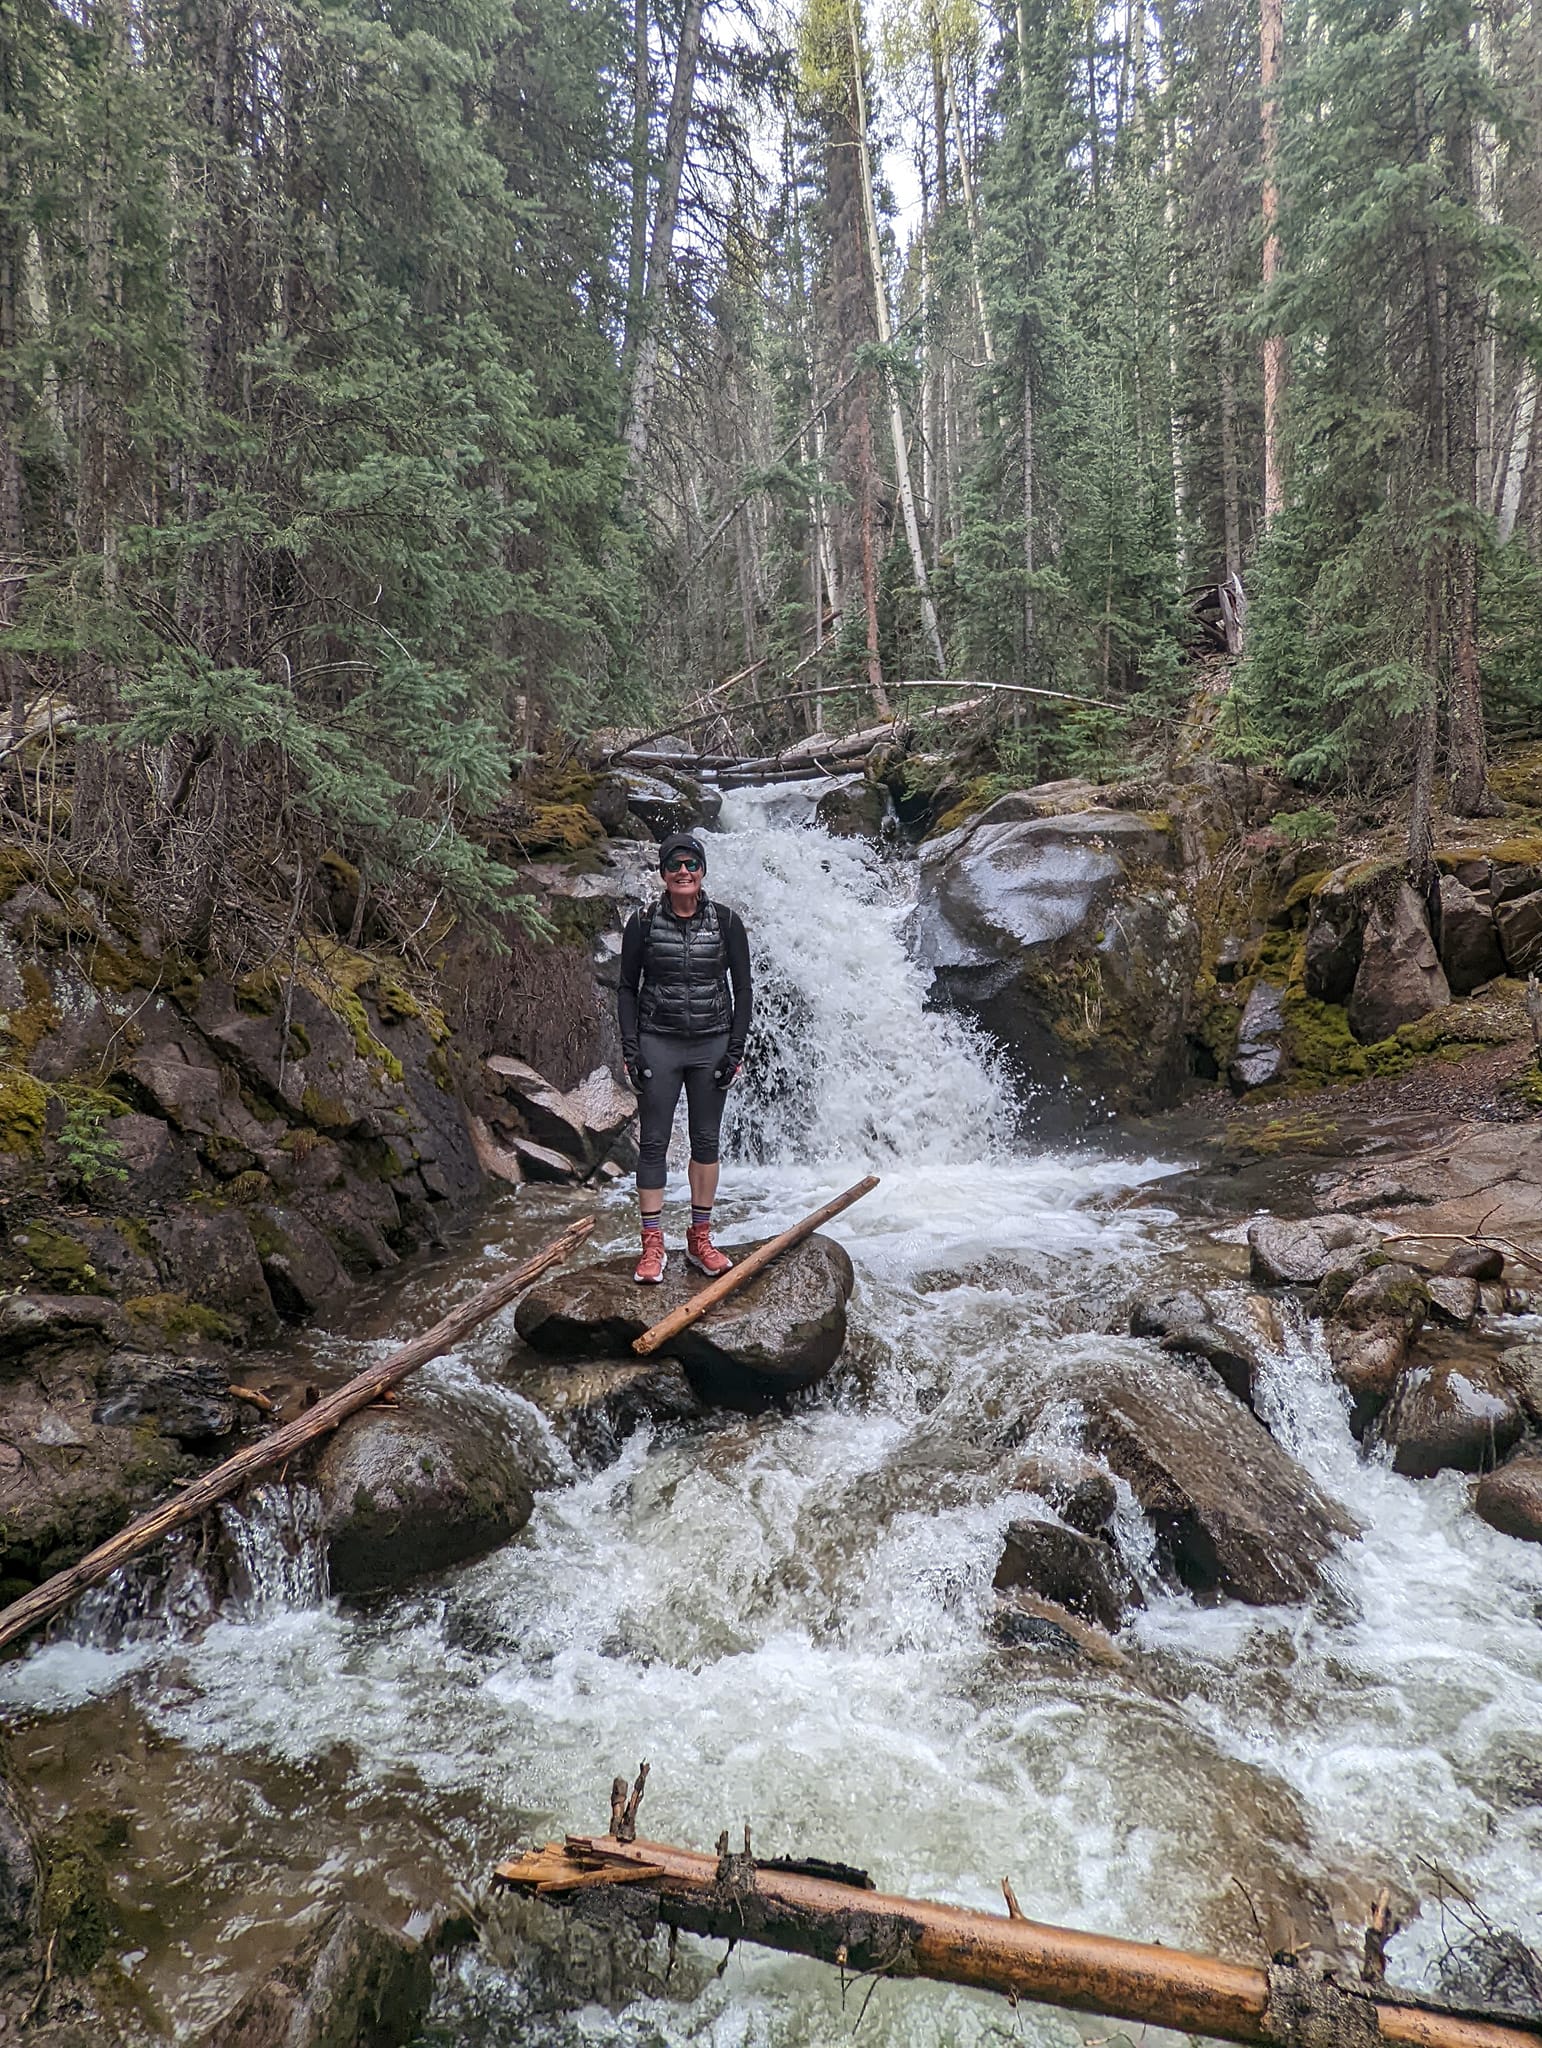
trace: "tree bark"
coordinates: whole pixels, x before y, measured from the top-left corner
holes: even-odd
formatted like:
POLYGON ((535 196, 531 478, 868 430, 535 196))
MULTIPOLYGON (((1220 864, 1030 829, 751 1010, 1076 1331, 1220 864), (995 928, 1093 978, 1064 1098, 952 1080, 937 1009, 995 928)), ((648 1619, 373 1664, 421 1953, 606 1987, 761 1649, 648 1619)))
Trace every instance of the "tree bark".
POLYGON ((674 75, 657 196, 657 206, 650 240, 641 315, 636 337, 636 356, 625 437, 635 475, 646 453, 656 390, 665 295, 672 255, 682 175, 688 142, 705 0, 686 0, 674 75))
POLYGON ((647 222, 651 159, 650 145, 652 105, 648 0, 633 0, 633 98, 631 131, 627 282, 621 367, 623 403, 628 403, 635 362, 647 271, 647 222))
POLYGON ((1001 1883, 1008 1911, 1000 1915, 877 1892, 865 1872, 815 1859, 756 1860, 746 1827, 743 1852, 730 1852, 725 1832, 714 1857, 634 1837, 639 1790, 618 1779, 612 1798, 614 1836, 570 1836, 495 1867, 496 1881, 556 1905, 579 1905, 615 1886, 664 1925, 717 1939, 742 1940, 822 1960, 857 1975, 928 1979, 1258 2048, 1291 2048, 1301 2040, 1376 2037, 1396 2048, 1536 2048, 1532 2030, 1397 2002, 1381 1993, 1347 1987, 1292 1962, 1267 1968, 1031 1921, 1022 1914, 1008 1880, 1001 1883))
POLYGON ((1533 448, 1538 388, 1537 371, 1528 364, 1521 373, 1497 496, 1496 519, 1497 539, 1501 545, 1508 544, 1515 532, 1523 488, 1533 448))
MULTIPOLYGON (((848 20, 853 71, 852 78, 863 217, 866 230, 875 320, 881 347, 889 351, 893 340, 874 195, 868 135, 862 52, 856 0, 848 0, 848 20)), ((946 659, 930 590, 918 523, 902 407, 895 378, 886 364, 884 374, 897 486, 923 625, 940 671, 946 672, 946 659)))
MULTIPOLYGON (((1266 292, 1275 283, 1280 263, 1278 168, 1279 105, 1278 90, 1283 54, 1283 0, 1261 0, 1261 41, 1262 215, 1263 231, 1262 280, 1266 292)), ((1266 532, 1283 504, 1281 416, 1285 365, 1284 336, 1270 333, 1264 340, 1262 353, 1264 460, 1263 524, 1266 532)))

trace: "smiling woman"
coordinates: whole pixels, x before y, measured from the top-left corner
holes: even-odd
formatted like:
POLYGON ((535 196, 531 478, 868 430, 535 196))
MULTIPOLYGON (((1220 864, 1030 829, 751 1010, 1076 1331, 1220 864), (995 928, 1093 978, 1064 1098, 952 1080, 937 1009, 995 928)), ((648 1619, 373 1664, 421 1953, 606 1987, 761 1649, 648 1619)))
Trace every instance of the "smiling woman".
POLYGON ((619 999, 620 1034, 629 1079, 640 1100, 638 1187, 643 1249, 634 1276, 640 1284, 661 1283, 667 1266, 662 1217, 669 1138, 682 1086, 686 1092, 689 1122, 691 1223, 687 1235, 687 1262, 712 1278, 728 1271, 732 1262, 711 1242, 711 1216, 719 1175, 720 1130, 728 1090, 739 1071, 753 1011, 748 938, 738 914, 709 900, 705 887, 706 855, 700 839, 678 832, 663 840, 658 858, 665 891, 659 902, 630 916, 623 935, 619 999))

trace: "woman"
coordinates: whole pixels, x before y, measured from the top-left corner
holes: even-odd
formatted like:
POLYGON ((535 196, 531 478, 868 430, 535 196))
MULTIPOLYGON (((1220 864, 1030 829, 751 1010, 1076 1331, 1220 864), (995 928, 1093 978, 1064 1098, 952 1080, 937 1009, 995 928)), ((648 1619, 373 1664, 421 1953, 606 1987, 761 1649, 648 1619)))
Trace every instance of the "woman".
POLYGON ((662 1282, 666 1264, 662 1216, 668 1144, 682 1083, 689 1109, 691 1219, 686 1254, 689 1265, 712 1277, 728 1271, 733 1263, 711 1242, 711 1213, 719 1176, 719 1135, 727 1091, 739 1072, 753 1009, 748 940, 738 914, 709 900, 705 887, 706 855, 700 839, 683 832, 664 839, 658 859, 665 890, 659 902, 632 914, 623 931, 619 995, 620 1037, 628 1077, 640 1100, 638 1191, 643 1250, 633 1278, 641 1284, 662 1282))

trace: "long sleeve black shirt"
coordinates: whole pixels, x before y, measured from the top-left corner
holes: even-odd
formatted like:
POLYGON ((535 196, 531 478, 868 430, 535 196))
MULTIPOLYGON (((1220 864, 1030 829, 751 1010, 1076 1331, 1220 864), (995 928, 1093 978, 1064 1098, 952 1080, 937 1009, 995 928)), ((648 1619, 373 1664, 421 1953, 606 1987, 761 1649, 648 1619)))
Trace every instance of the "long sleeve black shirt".
MULTIPOLYGON (((727 1057, 735 1064, 741 1063, 754 1009, 749 947, 744 923, 737 913, 720 903, 715 906, 726 949, 733 1002, 727 1057)), ((623 1055, 630 1062, 638 1055, 639 996, 644 965, 644 921, 649 912, 633 911, 623 929, 618 1001, 619 1024, 623 1055)), ((665 904, 664 915, 673 915, 665 904)))

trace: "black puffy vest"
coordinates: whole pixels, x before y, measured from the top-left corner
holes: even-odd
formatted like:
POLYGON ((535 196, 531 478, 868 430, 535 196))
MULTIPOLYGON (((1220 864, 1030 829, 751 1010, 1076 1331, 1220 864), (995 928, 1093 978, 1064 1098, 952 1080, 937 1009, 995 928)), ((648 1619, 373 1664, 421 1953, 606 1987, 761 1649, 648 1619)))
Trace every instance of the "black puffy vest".
POLYGON ((728 1032, 732 1019, 727 949, 716 906, 704 896, 689 920, 679 920, 660 902, 645 914, 639 1018, 640 1030, 675 1036, 712 1036, 728 1032))

